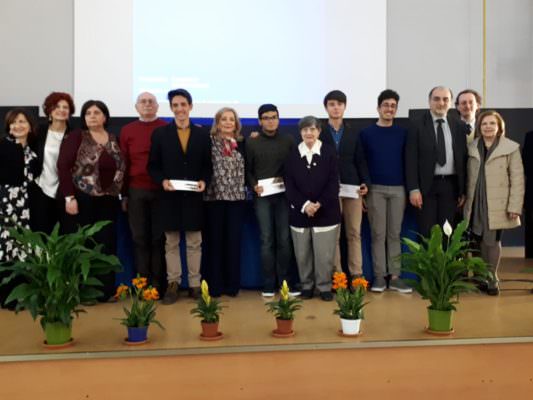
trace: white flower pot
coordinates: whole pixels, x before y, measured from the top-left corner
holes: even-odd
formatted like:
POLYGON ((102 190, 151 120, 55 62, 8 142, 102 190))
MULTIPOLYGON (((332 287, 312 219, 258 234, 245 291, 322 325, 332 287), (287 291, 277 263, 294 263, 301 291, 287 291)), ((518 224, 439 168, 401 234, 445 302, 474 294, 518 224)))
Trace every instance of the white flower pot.
POLYGON ((342 333, 346 335, 355 335, 359 334, 360 330, 360 327, 361 319, 354 320, 346 319, 341 318, 342 333))

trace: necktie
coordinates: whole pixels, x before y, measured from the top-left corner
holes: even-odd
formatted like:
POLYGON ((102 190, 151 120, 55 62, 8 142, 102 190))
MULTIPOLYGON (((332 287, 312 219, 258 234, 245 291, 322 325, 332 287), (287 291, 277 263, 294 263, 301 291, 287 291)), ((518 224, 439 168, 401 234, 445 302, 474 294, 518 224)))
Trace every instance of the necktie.
POLYGON ((446 162, 446 153, 444 135, 442 124, 445 121, 442 119, 438 119, 436 120, 437 124, 437 161, 440 166, 444 166, 446 162))

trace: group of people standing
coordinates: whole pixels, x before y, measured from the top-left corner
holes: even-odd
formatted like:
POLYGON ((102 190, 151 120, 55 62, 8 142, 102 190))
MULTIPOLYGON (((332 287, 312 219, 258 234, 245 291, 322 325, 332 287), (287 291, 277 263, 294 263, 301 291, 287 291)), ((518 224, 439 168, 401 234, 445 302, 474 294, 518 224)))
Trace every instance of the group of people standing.
MULTIPOLYGON (((199 297, 201 278, 208 280, 212 296, 237 296, 240 287, 241 243, 247 186, 254 195, 254 207, 260 232, 263 297, 272 297, 283 280, 292 281, 291 268, 293 253, 298 267, 299 286, 293 285, 293 294, 309 299, 317 293, 323 301, 332 301, 331 273, 342 270, 339 243, 341 220, 345 227, 348 273, 353 277, 362 276, 361 223, 363 209, 367 209, 371 230, 374 279, 371 290, 379 293, 387 289, 408 293, 413 291, 400 277, 400 234, 407 198, 416 211, 420 234, 427 235, 433 225, 467 218, 483 257, 491 266, 496 278, 488 284, 488 294, 499 294, 497 272, 500 256, 502 230, 519 225, 524 188, 524 178, 519 144, 505 137, 505 122, 495 110, 479 114, 480 96, 473 90, 462 91, 455 102, 461 118, 451 116, 452 92, 440 85, 429 92, 429 108, 406 129, 394 124, 400 96, 391 89, 381 92, 377 102, 378 122, 358 132, 343 118, 347 103, 346 94, 336 89, 323 98, 328 120, 321 121, 312 115, 302 118, 298 125, 302 142, 298 144, 293 136, 279 133, 279 112, 275 104, 263 104, 258 111, 259 130, 244 141, 238 114, 232 107, 217 111, 210 131, 191 122, 192 96, 186 89, 171 90, 167 97, 174 117, 169 123, 157 117, 159 104, 154 94, 140 93, 135 104, 139 119, 124 126, 118 139, 106 129, 111 118, 105 103, 89 99, 81 108, 81 129, 72 129, 69 120, 75 110, 71 95, 53 91, 42 105, 48 123, 37 127, 28 111, 18 107, 7 114, 5 126, 6 137, 0 140, 0 260, 5 262, 22 257, 7 228, 19 225, 49 234, 58 222, 63 233, 100 220, 113 221, 95 237, 107 253, 116 254, 116 220, 119 208, 127 212, 134 244, 135 270, 157 288, 166 287, 163 304, 172 304, 178 299, 182 276, 181 240, 185 241, 189 296, 199 297)), ((104 283, 102 301, 107 301, 114 292, 114 274, 97 277, 104 283)))

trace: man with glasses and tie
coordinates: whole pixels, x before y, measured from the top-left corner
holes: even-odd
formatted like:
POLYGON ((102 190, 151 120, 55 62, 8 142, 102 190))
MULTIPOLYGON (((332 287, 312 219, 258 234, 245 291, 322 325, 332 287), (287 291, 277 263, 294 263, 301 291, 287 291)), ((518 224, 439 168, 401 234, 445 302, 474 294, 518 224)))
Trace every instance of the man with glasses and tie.
POLYGON ((126 169, 123 190, 122 205, 123 211, 127 212, 134 245, 135 263, 135 272, 149 279, 151 285, 159 289, 164 278, 163 247, 163 230, 157 226, 157 214, 160 207, 160 191, 159 187, 148 174, 147 167, 153 129, 166 125, 165 121, 157 117, 158 105, 156 97, 152 93, 144 92, 138 95, 135 108, 140 118, 124 126, 121 130, 119 139, 121 151, 126 162, 126 169))
POLYGON ((468 126, 466 128, 468 132, 467 139, 467 145, 473 141, 476 121, 476 117, 481 107, 482 99, 481 95, 476 91, 472 89, 465 89, 458 94, 456 99, 455 106, 460 115, 461 120, 468 126))
POLYGON ((263 297, 273 297, 279 285, 285 280, 290 283, 289 272, 292 250, 289 229, 288 203, 284 193, 265 195, 264 188, 259 181, 265 179, 280 178, 284 176, 283 166, 294 144, 293 136, 278 133, 279 115, 277 107, 272 104, 264 104, 259 107, 258 115, 261 132, 246 142, 247 182, 256 194, 254 204, 260 232, 262 273, 263 279, 263 297))
POLYGON ((457 207, 462 207, 465 197, 465 171, 467 153, 466 140, 467 132, 465 124, 448 114, 452 101, 452 94, 450 89, 442 86, 436 86, 429 93, 429 111, 425 111, 422 116, 413 122, 408 132, 405 153, 406 180, 410 203, 417 209, 417 219, 419 231, 423 236, 428 236, 433 225, 437 224, 442 225, 446 220, 453 224, 457 207))

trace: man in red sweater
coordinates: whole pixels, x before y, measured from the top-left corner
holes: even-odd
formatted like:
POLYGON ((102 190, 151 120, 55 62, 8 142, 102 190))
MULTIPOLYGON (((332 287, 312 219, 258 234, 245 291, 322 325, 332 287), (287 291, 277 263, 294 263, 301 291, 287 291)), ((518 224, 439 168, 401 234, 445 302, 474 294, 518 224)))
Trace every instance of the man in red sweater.
POLYGON ((126 163, 126 170, 123 188, 122 209, 127 212, 134 246, 136 272, 142 276, 148 278, 150 283, 159 290, 164 277, 163 250, 163 231, 161 227, 160 204, 160 186, 154 183, 147 171, 147 165, 151 142, 152 131, 156 128, 168 124, 157 117, 158 105, 156 97, 152 93, 144 92, 137 97, 135 107, 139 115, 139 120, 129 123, 122 128, 120 135, 120 147, 126 163))

